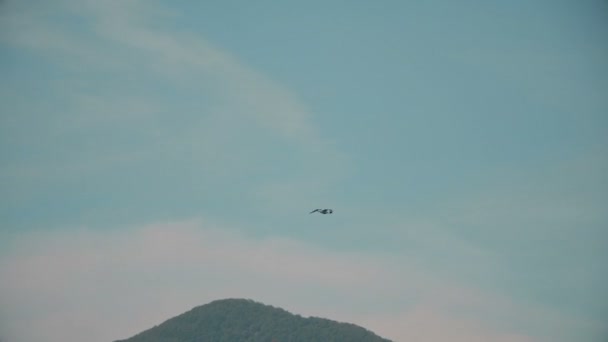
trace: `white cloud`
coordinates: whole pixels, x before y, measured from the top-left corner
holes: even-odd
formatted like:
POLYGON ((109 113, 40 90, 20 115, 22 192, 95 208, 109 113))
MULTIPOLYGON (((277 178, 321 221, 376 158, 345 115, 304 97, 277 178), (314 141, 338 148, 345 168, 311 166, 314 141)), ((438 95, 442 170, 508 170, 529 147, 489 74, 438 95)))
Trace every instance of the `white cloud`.
POLYGON ((457 284, 420 270, 405 259, 383 254, 335 252, 287 238, 253 238, 204 221, 191 221, 155 224, 103 232, 83 229, 58 232, 34 232, 21 235, 4 254, 0 267, 0 315, 6 336, 10 341, 104 341, 127 337, 193 307, 219 298, 236 297, 251 298, 301 314, 321 316, 362 325, 396 341, 433 341, 440 337, 458 337, 457 341, 542 341, 526 335, 514 326, 498 324, 491 317, 503 317, 509 322, 534 319, 533 314, 547 314, 457 284))

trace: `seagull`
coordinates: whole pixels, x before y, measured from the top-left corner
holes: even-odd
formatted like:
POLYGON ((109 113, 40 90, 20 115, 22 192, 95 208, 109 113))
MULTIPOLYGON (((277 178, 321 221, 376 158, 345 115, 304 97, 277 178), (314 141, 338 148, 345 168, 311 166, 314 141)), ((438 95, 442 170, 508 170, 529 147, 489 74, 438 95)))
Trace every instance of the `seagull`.
POLYGON ((332 214, 333 212, 333 210, 331 209, 316 209, 312 211, 308 214, 311 214, 315 212, 318 212, 322 214, 332 214))

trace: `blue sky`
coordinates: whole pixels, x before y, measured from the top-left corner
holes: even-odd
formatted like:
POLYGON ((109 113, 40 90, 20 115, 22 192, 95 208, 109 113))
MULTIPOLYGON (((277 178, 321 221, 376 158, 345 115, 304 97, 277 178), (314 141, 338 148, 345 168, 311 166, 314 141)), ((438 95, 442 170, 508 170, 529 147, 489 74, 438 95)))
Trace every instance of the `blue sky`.
POLYGON ((479 1, 311 1, 299 3, 228 1, 59 1, 50 2, 6 0, 0 3, 0 185, 2 189, 0 214, 0 337, 13 341, 102 341, 124 338, 202 303, 225 297, 247 297, 306 315, 318 315, 360 324, 396 341, 533 341, 600 341, 607 336, 608 300, 605 295, 608 186, 608 63, 608 5, 603 1, 512 1, 499 4, 479 1), (316 207, 333 207, 335 215, 307 215, 316 207))

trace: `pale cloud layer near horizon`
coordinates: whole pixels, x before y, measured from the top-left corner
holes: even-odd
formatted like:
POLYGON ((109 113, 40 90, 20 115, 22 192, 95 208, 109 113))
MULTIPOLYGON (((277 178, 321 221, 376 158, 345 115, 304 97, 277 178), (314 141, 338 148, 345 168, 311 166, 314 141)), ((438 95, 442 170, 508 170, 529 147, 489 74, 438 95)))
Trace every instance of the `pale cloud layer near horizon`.
POLYGON ((0 339, 12 341, 105 341, 124 338, 198 305, 220 298, 245 297, 303 314, 357 323, 396 341, 600 341, 607 336, 608 300, 605 295, 608 186, 607 137, 608 88, 607 5, 599 1, 544 1, 493 5, 474 0, 458 5, 447 1, 366 3, 362 1, 296 4, 232 2, 213 5, 191 1, 0 1, 0 63, 4 76, 0 86, 1 133, 0 322, 0 339), (335 215, 307 215, 315 207, 333 207, 335 215))
POLYGON ((342 320, 359 324, 397 340, 434 341, 448 337, 454 341, 541 341, 547 337, 557 338, 572 337, 593 327, 573 316, 521 303, 466 286, 452 279, 444 279, 420 267, 420 260, 389 253, 336 252, 286 238, 248 238, 236 231, 207 222, 191 221, 150 225, 112 233, 87 230, 27 234, 16 242, 14 252, 4 262, 0 275, 4 280, 0 290, 11 295, 2 302, 15 310, 2 314, 10 340, 21 341, 76 341, 90 335, 101 341, 130 336, 192 307, 194 302, 204 303, 220 298, 252 298, 302 314, 325 317, 338 317, 342 320), (534 330, 540 328, 543 334, 538 337, 534 330))

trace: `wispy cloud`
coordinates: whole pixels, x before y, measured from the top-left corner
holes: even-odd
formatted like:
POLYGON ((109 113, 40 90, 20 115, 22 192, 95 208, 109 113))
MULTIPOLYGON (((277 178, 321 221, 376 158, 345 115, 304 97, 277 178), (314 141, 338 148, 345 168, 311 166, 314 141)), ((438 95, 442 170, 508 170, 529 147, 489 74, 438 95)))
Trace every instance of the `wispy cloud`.
POLYGON ((67 182, 76 179, 87 179, 90 186, 100 186, 118 170, 141 174, 162 164, 174 166, 193 179, 195 192, 227 184, 241 184, 239 196, 255 198, 258 207, 269 208, 276 205, 282 189, 297 189, 293 203, 307 203, 317 198, 344 170, 345 156, 318 133, 314 114, 293 92, 267 75, 248 66, 246 62, 207 41, 205 37, 171 27, 170 20, 178 17, 158 3, 135 1, 76 1, 64 0, 52 4, 7 2, 3 17, 2 41, 7 47, 30 53, 46 63, 52 63, 61 73, 60 77, 36 80, 47 90, 35 102, 15 100, 7 93, 5 104, 25 115, 4 116, 4 146, 13 151, 23 151, 0 169, 3 182, 16 199, 40 197, 41 182, 46 184, 51 180, 67 182), (238 179, 257 179, 255 185, 244 185, 238 179))
POLYGON ((71 62, 65 66, 81 65, 85 68, 104 70, 105 61, 112 61, 110 65, 120 70, 129 69, 138 73, 140 67, 159 76, 171 78, 175 87, 184 86, 185 77, 188 82, 186 86, 198 85, 200 91, 211 91, 237 106, 221 114, 244 117, 249 116, 290 139, 303 139, 307 143, 312 143, 315 138, 310 116, 305 107, 289 90, 248 66, 229 53, 214 46, 202 36, 170 29, 161 24, 168 10, 157 3, 130 0, 121 2, 111 1, 92 2, 61 1, 52 5, 42 5, 16 6, 9 2, 9 10, 4 15, 8 21, 3 36, 4 41, 17 46, 26 47, 39 52, 54 53, 62 60, 71 62), (57 18, 65 15, 75 22, 73 26, 63 24, 57 18))

